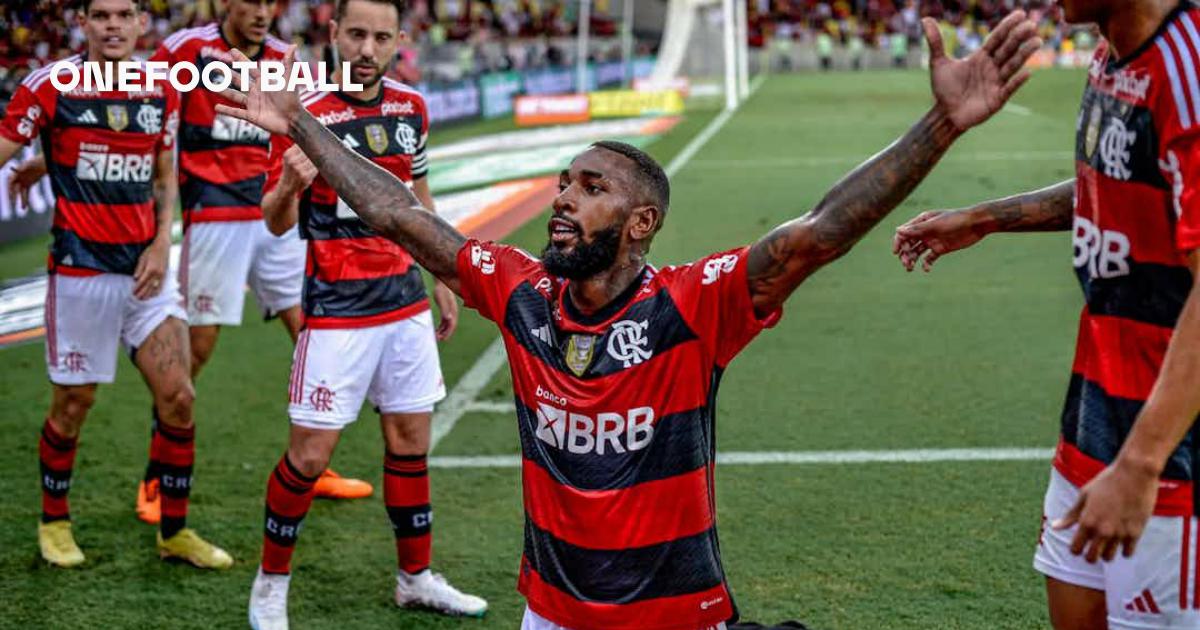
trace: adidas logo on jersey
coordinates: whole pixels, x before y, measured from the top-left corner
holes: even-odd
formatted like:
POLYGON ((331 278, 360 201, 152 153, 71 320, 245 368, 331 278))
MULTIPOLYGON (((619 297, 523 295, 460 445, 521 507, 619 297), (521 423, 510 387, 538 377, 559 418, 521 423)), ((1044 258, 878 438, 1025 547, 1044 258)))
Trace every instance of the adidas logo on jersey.
POLYGON ((1141 593, 1132 599, 1125 603, 1124 607, 1126 611, 1131 611, 1159 615, 1161 611, 1149 589, 1144 589, 1141 593))
POLYGON ((94 112, 90 109, 84 111, 81 115, 79 115, 76 121, 81 124, 98 124, 98 119, 94 112))
POLYGON ((530 333, 536 338, 548 345, 553 345, 549 324, 545 324, 540 327, 530 329, 530 333))

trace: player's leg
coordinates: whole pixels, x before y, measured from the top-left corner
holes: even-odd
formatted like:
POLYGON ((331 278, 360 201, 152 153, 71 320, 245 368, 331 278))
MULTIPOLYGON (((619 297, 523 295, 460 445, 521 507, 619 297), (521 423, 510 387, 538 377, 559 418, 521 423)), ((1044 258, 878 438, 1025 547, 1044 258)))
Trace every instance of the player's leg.
MULTIPOLYGON (((189 373, 194 380, 214 352, 222 325, 240 325, 244 300, 244 289, 253 244, 245 236, 257 221, 192 223, 185 228, 178 271, 178 289, 184 302, 189 326, 189 373)), ((158 466, 162 456, 157 449, 154 436, 160 419, 153 417, 147 469, 138 489, 136 509, 139 519, 151 524, 158 524, 161 510, 157 481, 161 475, 158 466)))
POLYGON ((161 514, 158 537, 158 549, 161 558, 182 560, 201 568, 225 569, 232 566, 233 559, 223 550, 202 539, 191 529, 186 527, 195 453, 193 407, 195 394, 192 383, 188 328, 175 283, 169 276, 167 284, 158 295, 142 301, 131 296, 127 302, 121 338, 128 348, 151 393, 159 425, 153 439, 158 459, 161 514))
MULTIPOLYGON (((306 260, 306 246, 299 236, 298 230, 294 227, 284 234, 277 237, 270 233, 263 222, 259 222, 256 231, 256 243, 249 270, 248 284, 265 319, 279 318, 294 342, 303 327, 304 319, 301 304, 304 268, 306 260)), ((327 467, 316 484, 317 497, 339 499, 353 499, 369 497, 373 492, 371 484, 363 480, 344 478, 327 467)))
POLYGON ((287 599, 290 578, 290 561, 302 522, 316 494, 315 484, 331 458, 342 429, 356 419, 366 395, 367 386, 380 354, 379 344, 369 329, 332 330, 328 329, 307 329, 297 339, 289 388, 289 414, 291 421, 289 447, 269 477, 266 498, 263 551, 260 566, 251 590, 249 613, 251 626, 259 630, 275 630, 288 628, 287 599))
POLYGON ((1108 627, 1112 630, 1128 630, 1200 628, 1200 584, 1197 580, 1196 551, 1197 519, 1190 516, 1152 516, 1147 525, 1132 557, 1125 557, 1120 554, 1105 566, 1107 615, 1108 627))
POLYGON ((1056 630, 1101 630, 1106 628, 1107 611, 1104 591, 1076 585, 1046 576, 1046 586, 1049 614, 1052 627, 1056 630))
POLYGON ((86 559, 73 538, 68 500, 79 432, 95 399, 96 384, 112 382, 115 375, 118 345, 125 298, 132 289, 132 281, 129 277, 110 274, 82 277, 51 274, 48 281, 44 310, 46 333, 45 339, 47 371, 53 389, 51 405, 42 428, 39 444, 39 464, 42 489, 42 515, 37 529, 41 556, 52 565, 67 567, 81 564, 86 559))
POLYGON ((1033 563, 1034 568, 1046 576, 1049 618, 1055 630, 1102 630, 1106 627, 1105 576, 1102 563, 1087 563, 1084 558, 1071 553, 1070 546, 1075 532, 1073 528, 1066 530, 1056 530, 1048 525, 1071 509, 1078 495, 1078 490, 1056 470, 1052 469, 1044 503, 1041 531, 1033 563))
POLYGON ((395 598, 397 605, 431 608, 447 614, 480 616, 486 612, 487 602, 481 598, 463 593, 430 570, 432 539, 432 513, 427 462, 430 441, 433 405, 445 396, 431 314, 427 311, 414 317, 380 327, 388 332, 380 341, 383 345, 383 355, 372 381, 369 397, 381 413, 381 425, 385 443, 384 484, 385 505, 395 534, 398 565, 395 598))

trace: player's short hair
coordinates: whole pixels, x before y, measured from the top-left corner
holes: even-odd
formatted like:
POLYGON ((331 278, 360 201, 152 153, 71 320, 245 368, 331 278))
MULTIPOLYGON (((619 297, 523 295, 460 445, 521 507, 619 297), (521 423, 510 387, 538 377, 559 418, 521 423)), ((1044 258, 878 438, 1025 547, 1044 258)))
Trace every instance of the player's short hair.
POLYGON ((617 153, 631 160, 636 166, 636 179, 643 188, 649 200, 658 207, 664 219, 668 210, 670 201, 670 185, 668 176, 658 162, 648 154, 634 146, 620 141, 603 140, 595 142, 589 146, 603 149, 617 153))
MULTIPOLYGON (((409 9, 409 4, 408 0, 362 0, 379 4, 387 4, 392 6, 396 9, 399 19, 403 20, 409 9)), ((351 0, 337 0, 335 14, 335 19, 339 20, 343 19, 345 15, 346 7, 351 0)))
MULTIPOLYGON (((90 7, 94 0, 78 0, 78 10, 86 15, 90 8, 90 7)), ((136 11, 140 11, 144 10, 144 4, 145 0, 132 0, 132 3, 136 11)))

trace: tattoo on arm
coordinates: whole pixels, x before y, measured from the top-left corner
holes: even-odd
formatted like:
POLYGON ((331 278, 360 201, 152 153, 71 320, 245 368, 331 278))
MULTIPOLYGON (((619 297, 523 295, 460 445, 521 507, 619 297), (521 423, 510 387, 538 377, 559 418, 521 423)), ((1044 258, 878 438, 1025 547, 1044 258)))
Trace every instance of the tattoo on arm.
POLYGON ((1070 179, 1042 189, 980 204, 975 210, 980 216, 985 228, 990 232, 1025 232, 1069 230, 1073 222, 1075 179, 1070 179))
POLYGON ((290 135, 319 170, 322 176, 371 229, 404 247, 418 263, 453 289, 457 290, 457 255, 466 238, 450 224, 432 212, 426 211, 420 201, 406 185, 390 173, 343 145, 336 136, 305 111, 292 126, 290 135))
POLYGON ((760 315, 769 313, 782 304, 795 288, 816 270, 848 252, 855 243, 907 197, 933 168, 960 133, 938 109, 928 113, 901 138, 842 178, 808 214, 779 226, 753 245, 749 253, 748 268, 750 291, 756 310, 760 315))

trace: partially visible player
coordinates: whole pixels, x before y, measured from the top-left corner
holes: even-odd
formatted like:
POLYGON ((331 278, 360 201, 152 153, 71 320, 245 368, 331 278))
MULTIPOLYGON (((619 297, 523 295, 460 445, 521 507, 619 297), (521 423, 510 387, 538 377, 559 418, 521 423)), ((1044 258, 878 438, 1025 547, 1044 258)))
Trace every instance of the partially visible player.
MULTIPOLYGON (((407 251, 370 229, 349 209, 298 148, 282 138, 272 146, 273 163, 262 205, 267 225, 275 235, 299 228, 308 250, 303 302, 305 326, 296 348, 289 398, 290 445, 268 480, 262 562, 252 590, 249 608, 250 624, 259 630, 286 629, 291 556, 314 493, 313 483, 328 465, 344 428, 354 422, 367 399, 379 413, 384 441, 384 501, 394 531, 398 563, 394 596, 397 605, 426 607, 454 615, 483 615, 487 605, 483 599, 462 593, 430 570, 432 547, 430 493, 426 462, 434 404, 445 396, 434 325, 420 269, 407 251)), ((426 208, 434 208, 426 175, 429 116, 423 97, 410 87, 384 77, 404 36, 400 23, 408 4, 402 0, 341 0, 329 33, 340 59, 352 63, 353 81, 365 86, 361 93, 312 92, 303 96, 304 107, 338 136, 340 141, 410 187, 426 208)), ((439 282, 435 298, 443 316, 457 308, 456 298, 439 282)))
MULTIPOLYGON (((78 566, 86 559, 74 540, 67 500, 79 433, 94 400, 97 384, 114 381, 119 343, 127 348, 150 389, 161 426, 154 438, 162 459, 157 473, 163 496, 157 549, 163 558, 180 558, 202 568, 228 569, 233 558, 186 527, 194 457, 193 393, 185 312, 180 308, 177 287, 167 268, 172 215, 177 194, 173 152, 178 123, 178 95, 163 83, 149 93, 77 90, 61 94, 51 82, 52 67, 33 72, 20 85, 0 123, 0 164, 12 158, 22 145, 40 137, 56 197, 46 305, 46 358, 54 396, 39 441, 43 514, 37 531, 42 557, 52 565, 78 566)), ((67 59, 72 64, 129 60, 148 17, 134 0, 84 0, 77 15, 88 42, 85 53, 67 59)))
MULTIPOLYGON (((274 236, 264 226, 260 206, 267 165, 269 134, 253 125, 214 112, 215 105, 228 101, 201 86, 182 95, 179 171, 184 230, 179 277, 189 316, 193 379, 213 354, 221 327, 241 325, 246 285, 252 290, 264 318, 279 317, 294 343, 303 322, 300 300, 304 266, 304 246, 293 230, 274 236)), ((281 60, 285 45, 267 32, 276 12, 276 0, 220 0, 225 13, 221 22, 179 31, 166 39, 151 59, 170 63, 191 62, 202 70, 209 63, 229 63, 234 49, 255 60, 281 60)), ((156 470, 162 459, 152 440, 148 468, 138 492, 137 513, 142 520, 154 524, 160 516, 156 470)), ((373 487, 365 481, 343 478, 328 470, 317 485, 317 495, 332 498, 359 498, 371 495, 373 487)), ((191 73, 182 73, 186 82, 191 73)))
MULTIPOLYGON (((714 478, 716 393, 726 366, 763 328, 774 324, 786 299, 808 276, 844 254, 917 186, 961 133, 991 117, 1028 76, 1021 66, 1040 45, 1033 24, 1017 11, 999 24, 980 50, 961 62, 945 58, 935 22, 927 20, 935 104, 905 135, 838 182, 810 213, 781 225, 751 245, 713 254, 688 265, 654 268, 645 257, 669 210, 670 184, 662 168, 644 152, 620 142, 599 142, 577 156, 562 174, 541 260, 514 247, 468 239, 434 214, 398 177, 378 167, 305 108, 295 93, 252 91, 234 95, 245 109, 223 109, 293 140, 315 164, 319 175, 378 236, 398 244, 500 328, 511 368, 522 454, 525 525, 518 584, 528 603, 522 628, 538 630, 697 630, 721 627, 737 614, 726 580, 717 539, 714 478)), ((276 473, 277 483, 296 487, 302 480, 285 460, 276 473)))
POLYGON ((1033 566, 1046 576, 1050 618, 1058 630, 1106 628, 1200 628, 1200 555, 1196 555, 1200 434, 1194 424, 1200 409, 1200 136, 1200 82, 1194 68, 1200 56, 1200 8, 1173 0, 1065 0, 1064 9, 1069 23, 1098 22, 1106 40, 1095 52, 1078 117, 1075 146, 1076 178, 1044 189, 956 211, 924 213, 898 229, 894 248, 910 271, 919 262, 928 271, 938 258, 997 232, 1072 231, 1073 265, 1085 295, 1072 374, 1061 419, 1061 435, 1044 501, 1043 524, 1033 566))

